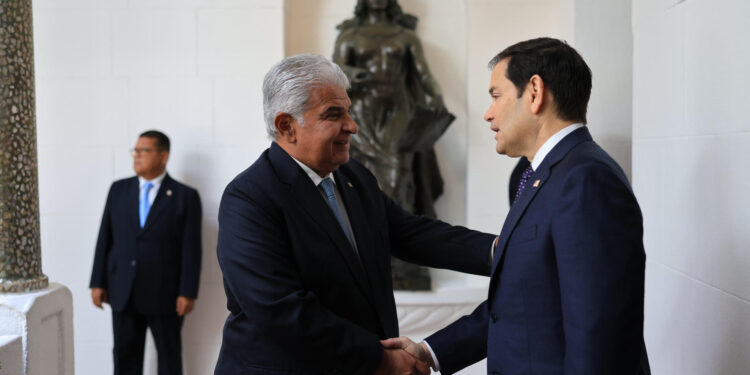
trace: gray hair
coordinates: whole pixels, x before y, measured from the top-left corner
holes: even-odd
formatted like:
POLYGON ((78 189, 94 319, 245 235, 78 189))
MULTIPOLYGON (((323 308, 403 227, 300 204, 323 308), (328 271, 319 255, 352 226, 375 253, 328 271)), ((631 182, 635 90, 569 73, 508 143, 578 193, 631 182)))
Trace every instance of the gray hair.
POLYGON ((304 126, 303 114, 307 109, 307 104, 313 89, 328 86, 338 86, 348 90, 350 86, 348 79, 339 66, 321 55, 311 54, 301 54, 286 58, 274 65, 265 76, 263 84, 263 95, 264 117, 266 123, 268 135, 274 140, 279 136, 274 124, 274 119, 278 113, 287 113, 294 117, 300 125, 304 126))

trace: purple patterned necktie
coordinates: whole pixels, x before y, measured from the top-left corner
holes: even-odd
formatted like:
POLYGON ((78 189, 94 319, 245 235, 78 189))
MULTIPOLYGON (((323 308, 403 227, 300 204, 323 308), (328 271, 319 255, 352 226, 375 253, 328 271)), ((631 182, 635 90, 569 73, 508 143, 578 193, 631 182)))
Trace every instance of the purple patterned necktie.
POLYGON ((533 168, 529 165, 524 171, 519 182, 519 183, 516 194, 515 195, 513 203, 517 201, 525 187, 526 183, 528 182, 530 178, 533 173, 533 168))

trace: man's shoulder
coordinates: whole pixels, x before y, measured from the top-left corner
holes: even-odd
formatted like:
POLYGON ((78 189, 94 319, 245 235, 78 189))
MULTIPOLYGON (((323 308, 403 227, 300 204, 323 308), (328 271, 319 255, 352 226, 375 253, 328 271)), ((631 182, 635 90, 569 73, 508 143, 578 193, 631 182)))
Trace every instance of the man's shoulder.
POLYGON ((124 178, 114 181, 111 185, 110 189, 112 192, 116 192, 126 188, 134 184, 138 184, 138 177, 136 176, 132 176, 130 177, 124 178))
POLYGON ((187 193, 192 194, 198 194, 198 190, 174 178, 170 175, 167 175, 169 179, 173 185, 173 188, 182 190, 187 193))
POLYGON ((561 171, 565 180, 573 180, 578 181, 585 178, 594 179, 600 181, 618 181, 629 189, 631 189, 627 176, 622 168, 613 157, 612 157, 594 141, 583 142, 573 147, 567 155, 561 161, 557 169, 561 171))
POLYGON ((370 170, 357 160, 351 157, 348 162, 340 166, 339 171, 345 175, 349 178, 353 180, 357 180, 365 186, 379 189, 377 180, 370 170))
POLYGON ((572 163, 578 166, 593 169, 606 168, 618 173, 623 171, 615 159, 593 140, 592 141, 584 142, 578 145, 571 150, 569 158, 572 163))
POLYGON ((249 190, 254 190, 262 186, 268 186, 275 185, 279 180, 276 176, 271 162, 269 158, 269 149, 266 149, 251 165, 233 178, 226 187, 225 192, 232 190, 237 190, 244 191, 249 190))

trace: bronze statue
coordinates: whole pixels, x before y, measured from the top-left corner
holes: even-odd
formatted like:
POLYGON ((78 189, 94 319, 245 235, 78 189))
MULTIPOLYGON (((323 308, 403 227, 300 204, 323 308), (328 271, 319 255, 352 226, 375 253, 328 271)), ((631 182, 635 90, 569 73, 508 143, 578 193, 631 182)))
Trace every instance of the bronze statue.
MULTIPOLYGON (((344 70, 351 82, 350 97, 352 101, 351 113, 359 127, 359 133, 352 138, 352 156, 370 169, 377 178, 383 190, 406 210, 435 218, 433 203, 442 192, 443 185, 433 147, 435 143, 455 117, 445 108, 439 86, 430 73, 418 38, 415 32, 417 18, 403 12, 396 0, 358 0, 354 12, 354 17, 338 25, 340 33, 336 41, 333 59, 344 70)), ((430 289, 429 276, 426 269, 395 260, 393 265, 394 287, 398 289, 430 289)))

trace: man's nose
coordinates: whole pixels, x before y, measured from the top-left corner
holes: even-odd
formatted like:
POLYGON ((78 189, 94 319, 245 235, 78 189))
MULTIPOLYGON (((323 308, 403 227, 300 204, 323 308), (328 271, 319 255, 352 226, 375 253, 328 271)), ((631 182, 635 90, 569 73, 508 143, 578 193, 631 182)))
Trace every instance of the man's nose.
POLYGON ((358 131, 358 127, 355 121, 350 117, 349 117, 344 126, 344 130, 352 134, 356 134, 358 131))
POLYGON ((489 108, 488 109, 484 115, 484 120, 488 122, 492 121, 493 117, 491 112, 489 108))

